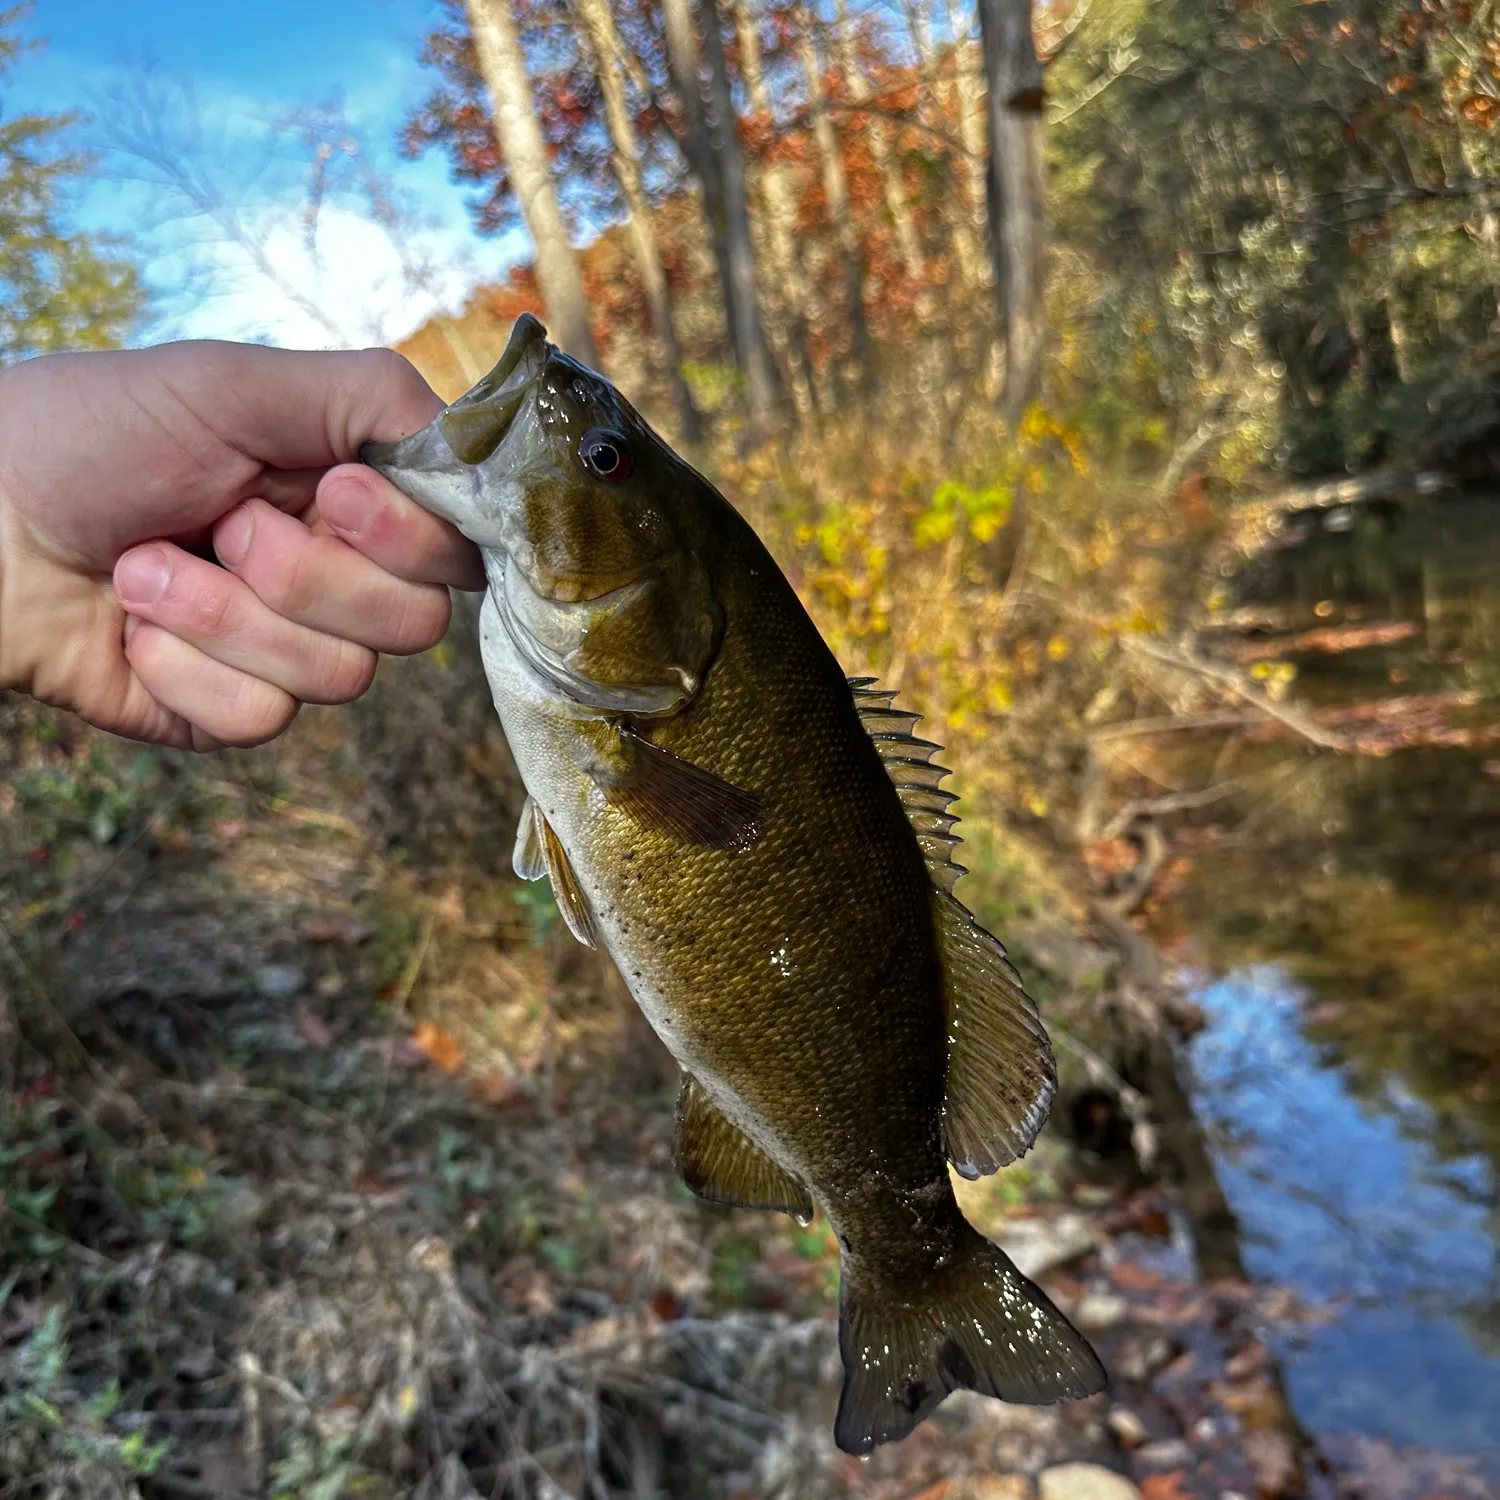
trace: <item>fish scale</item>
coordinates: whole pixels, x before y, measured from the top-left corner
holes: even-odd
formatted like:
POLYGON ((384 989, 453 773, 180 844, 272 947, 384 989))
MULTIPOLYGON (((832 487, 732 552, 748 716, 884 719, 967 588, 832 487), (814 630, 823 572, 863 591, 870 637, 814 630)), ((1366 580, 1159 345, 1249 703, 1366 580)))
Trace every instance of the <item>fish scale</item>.
POLYGON ((846 1374, 834 1436, 851 1453, 902 1437, 950 1391, 963 1386, 1000 1398, 1041 1403, 1091 1394, 1105 1382, 1095 1353, 1040 1291, 962 1218, 947 1172, 992 1173, 1027 1149, 1044 1119, 1056 1076, 1044 1029, 1002 947, 953 896, 957 837, 935 745, 914 735, 918 719, 871 679, 847 679, 770 555, 738 512, 654 433, 609 383, 551 347, 535 319, 522 318, 496 370, 424 431, 364 456, 415 499, 451 521, 483 549, 490 587, 481 616, 481 646, 492 693, 530 801, 517 840, 516 869, 525 879, 548 875, 572 932, 610 952, 635 1000, 683 1068, 676 1162, 689 1187, 711 1201, 826 1215, 841 1245, 840 1344, 846 1374))

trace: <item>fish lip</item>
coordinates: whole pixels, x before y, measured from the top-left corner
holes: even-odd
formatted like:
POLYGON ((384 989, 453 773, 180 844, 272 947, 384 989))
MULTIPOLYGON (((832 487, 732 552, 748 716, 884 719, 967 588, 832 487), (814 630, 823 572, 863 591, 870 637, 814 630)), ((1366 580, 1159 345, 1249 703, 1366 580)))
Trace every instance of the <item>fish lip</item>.
POLYGON ((552 347, 546 337, 546 329, 534 315, 525 312, 516 320, 501 358, 483 378, 418 431, 391 442, 370 441, 360 446, 359 461, 376 469, 403 489, 397 474, 428 469, 474 468, 489 458, 504 441, 523 402, 545 370, 552 347))

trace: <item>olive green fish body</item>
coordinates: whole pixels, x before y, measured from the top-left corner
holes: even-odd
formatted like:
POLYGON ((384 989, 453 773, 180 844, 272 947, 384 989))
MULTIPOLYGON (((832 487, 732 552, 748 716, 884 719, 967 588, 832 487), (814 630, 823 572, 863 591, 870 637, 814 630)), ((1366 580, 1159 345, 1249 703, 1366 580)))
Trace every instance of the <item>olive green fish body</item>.
POLYGON ((1023 1152, 1043 1119, 1055 1078, 1044 1033, 1000 947, 951 896, 949 796, 889 695, 848 682, 769 553, 730 505, 653 433, 606 382, 560 355, 523 319, 496 371, 427 430, 368 459, 484 548, 490 585, 481 618, 481 643, 492 692, 530 799, 517 840, 516 867, 528 879, 547 874, 574 934, 607 948, 644 1013, 685 1070, 678 1126, 678 1167, 693 1190, 718 1201, 828 1215, 841 1247, 841 1343, 846 1377, 835 1436, 852 1453, 901 1436, 959 1385, 1015 1400, 1050 1401, 1098 1390, 1104 1377, 1095 1355, 1043 1295, 961 1217, 947 1163, 974 1177, 1023 1152))

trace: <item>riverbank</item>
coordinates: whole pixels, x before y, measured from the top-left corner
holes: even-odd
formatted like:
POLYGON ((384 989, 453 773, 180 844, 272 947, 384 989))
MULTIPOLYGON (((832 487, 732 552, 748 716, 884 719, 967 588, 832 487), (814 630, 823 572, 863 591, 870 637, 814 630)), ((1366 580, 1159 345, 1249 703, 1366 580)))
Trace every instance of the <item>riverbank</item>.
MULTIPOLYGON (((1121 1500, 1301 1493, 1333 1482, 1287 1412, 1269 1343, 1311 1314, 1282 1292, 1246 1281, 1164 1029, 1144 1029, 1153 950, 1129 925, 1020 922, 1012 947, 1059 1033, 1066 1092, 1039 1147, 1018 1167, 965 1189, 965 1205, 1096 1339, 1115 1379, 1108 1395, 1053 1411, 956 1398, 911 1441, 860 1464, 834 1451, 836 1254, 822 1226, 706 1208, 679 1188, 670 1164, 675 1074, 617 985, 507 873, 514 782, 467 653, 459 646, 387 672, 374 698, 345 716, 313 713, 274 750, 190 764, 96 741, 60 718, 6 705, 8 1057, 0 1365, 7 1495, 134 1496, 581 1494, 1121 1500), (413 726, 458 724, 446 737, 413 726)), ((1088 912, 1086 892, 1058 910, 1088 912)))

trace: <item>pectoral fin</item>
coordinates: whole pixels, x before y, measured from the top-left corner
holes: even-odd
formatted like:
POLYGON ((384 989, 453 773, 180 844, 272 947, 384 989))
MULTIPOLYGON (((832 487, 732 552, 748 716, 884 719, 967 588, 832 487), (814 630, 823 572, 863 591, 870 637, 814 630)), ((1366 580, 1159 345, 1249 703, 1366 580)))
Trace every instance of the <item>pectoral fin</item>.
POLYGON ((963 905, 945 891, 933 891, 933 909, 943 971, 943 990, 949 1045, 943 1124, 946 1154, 960 1175, 971 1178, 991 1174, 1029 1149, 1045 1118, 1056 1086, 1056 1069, 1044 1026, 1000 943, 977 923, 963 905))
POLYGON ((700 1198, 733 1206, 786 1211, 805 1225, 815 1213, 812 1197, 803 1181, 777 1164, 719 1110, 695 1078, 684 1072, 678 1106, 675 1154, 678 1170, 685 1184, 700 1198))
POLYGON ((589 772, 611 804, 621 809, 643 827, 685 843, 737 852, 750 848, 763 832, 763 811, 759 798, 661 747, 624 725, 612 729, 614 739, 589 772))
POLYGON ((548 872, 541 834, 543 820, 534 799, 528 796, 525 801, 518 826, 512 860, 514 873, 523 881, 536 881, 548 872))
POLYGON ((533 844, 539 848, 544 869, 549 878, 558 908, 572 935, 586 947, 595 948, 597 944, 594 920, 587 898, 557 836, 533 801, 528 798, 514 858, 515 868, 525 878, 535 878, 524 875, 521 836, 527 833, 526 820, 529 813, 535 837, 529 842, 523 854, 528 862, 534 855, 533 844))

